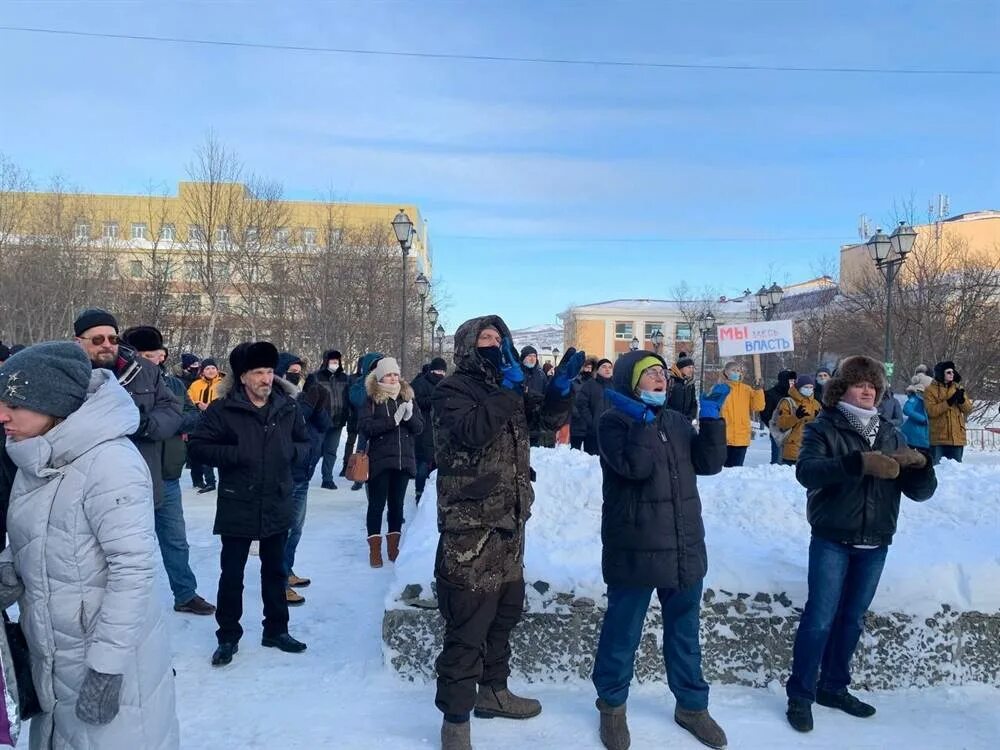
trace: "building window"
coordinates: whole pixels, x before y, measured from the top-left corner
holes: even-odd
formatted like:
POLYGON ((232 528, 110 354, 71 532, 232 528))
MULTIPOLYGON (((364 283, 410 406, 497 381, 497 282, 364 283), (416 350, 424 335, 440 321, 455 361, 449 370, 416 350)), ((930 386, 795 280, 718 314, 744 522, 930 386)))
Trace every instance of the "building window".
POLYGON ((189 241, 196 242, 204 242, 205 236, 203 228, 199 225, 189 225, 188 232, 189 241))
POLYGON ((214 267, 215 273, 215 279, 218 281, 228 281, 230 276, 229 263, 217 262, 214 267))
POLYGON ((291 231, 287 228, 280 228, 275 231, 275 239, 277 243, 283 245, 287 244, 290 240, 291 236, 291 231))
POLYGON ((131 238, 134 240, 146 240, 148 237, 147 224, 143 223, 133 223, 131 226, 131 238))
POLYGON ((688 323, 677 323, 675 327, 675 342, 690 342, 693 340, 692 333, 692 326, 688 323))
POLYGON ((75 239, 85 241, 90 239, 90 225, 84 222, 78 222, 75 227, 75 239))
POLYGON ((317 243, 317 230, 313 228, 304 228, 302 231, 302 242, 305 247, 315 247, 317 243))
POLYGON ((338 228, 329 230, 327 237, 327 241, 328 247, 333 247, 339 244, 341 240, 342 234, 341 229, 338 228))
POLYGON ((225 243, 229 241, 229 228, 226 226, 221 226, 216 229, 215 236, 215 242, 225 243))
POLYGON ((258 227, 254 226, 248 226, 245 231, 245 238, 247 242, 256 242, 259 236, 259 231, 258 227))
POLYGON ((184 264, 185 279, 190 280, 195 280, 199 278, 199 270, 197 261, 186 260, 184 264))
POLYGON ((141 260, 131 260, 130 263, 130 276, 133 278, 141 278, 143 274, 143 264, 141 260))
POLYGON ((175 241, 176 235, 175 225, 171 224, 165 224, 161 226, 160 235, 160 240, 172 242, 175 241))
POLYGON ((189 312, 196 313, 200 312, 201 302, 200 295, 194 294, 184 294, 181 299, 185 310, 189 312))
POLYGON ((118 231, 119 227, 117 222, 105 222, 103 225, 103 238, 107 240, 114 240, 118 238, 118 231))
POLYGON ((646 341, 651 341, 653 337, 658 331, 662 332, 664 328, 663 322, 646 322, 644 329, 644 337, 646 341))
POLYGON ((231 303, 229 297, 224 295, 217 298, 217 311, 222 314, 229 314, 231 311, 231 303))
POLYGON ((157 279, 162 282, 169 280, 173 275, 169 260, 154 260, 154 274, 157 279))
POLYGON ((615 322, 615 339, 631 341, 634 336, 633 329, 633 322, 615 322))

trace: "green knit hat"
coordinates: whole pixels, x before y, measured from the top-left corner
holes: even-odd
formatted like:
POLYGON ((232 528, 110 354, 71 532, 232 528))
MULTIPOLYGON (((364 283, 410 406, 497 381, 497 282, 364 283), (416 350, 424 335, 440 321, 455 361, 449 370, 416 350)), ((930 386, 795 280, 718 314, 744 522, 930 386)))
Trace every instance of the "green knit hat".
POLYGON ((634 392, 644 371, 649 368, 655 366, 664 367, 664 362, 658 357, 652 355, 644 357, 637 362, 633 368, 631 379, 631 387, 634 392))

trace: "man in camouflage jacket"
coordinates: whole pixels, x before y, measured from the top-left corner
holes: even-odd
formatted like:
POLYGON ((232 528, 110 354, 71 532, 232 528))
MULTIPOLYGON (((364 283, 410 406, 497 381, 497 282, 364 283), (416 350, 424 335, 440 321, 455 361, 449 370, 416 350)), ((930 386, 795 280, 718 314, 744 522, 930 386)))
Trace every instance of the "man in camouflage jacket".
POLYGON ((506 687, 510 656, 509 635, 522 616, 524 597, 523 563, 525 530, 533 499, 528 432, 537 428, 556 430, 567 422, 572 408, 572 390, 566 395, 553 386, 540 398, 526 393, 522 382, 512 384, 502 378, 508 364, 501 353, 501 343, 509 347, 510 330, 499 316, 487 316, 466 321, 455 334, 455 373, 439 382, 432 399, 436 450, 439 542, 435 570, 439 608, 446 622, 444 645, 436 664, 438 673, 436 705, 445 715, 441 747, 465 747, 456 735, 468 736, 468 717, 474 707, 476 715, 527 718, 541 712, 540 703, 513 695, 506 687))

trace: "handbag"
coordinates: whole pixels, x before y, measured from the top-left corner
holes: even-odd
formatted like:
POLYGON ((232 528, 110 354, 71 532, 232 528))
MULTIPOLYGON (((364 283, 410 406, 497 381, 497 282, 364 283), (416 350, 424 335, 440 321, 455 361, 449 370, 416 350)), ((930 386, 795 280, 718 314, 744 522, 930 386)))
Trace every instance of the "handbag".
POLYGON ((369 477, 369 458, 366 451, 354 453, 350 456, 345 474, 347 479, 353 482, 366 482, 369 477))
POLYGON ((24 634, 19 622, 11 622, 4 612, 4 624, 14 672, 17 684, 19 716, 24 721, 42 713, 41 707, 32 678, 29 648, 24 634))

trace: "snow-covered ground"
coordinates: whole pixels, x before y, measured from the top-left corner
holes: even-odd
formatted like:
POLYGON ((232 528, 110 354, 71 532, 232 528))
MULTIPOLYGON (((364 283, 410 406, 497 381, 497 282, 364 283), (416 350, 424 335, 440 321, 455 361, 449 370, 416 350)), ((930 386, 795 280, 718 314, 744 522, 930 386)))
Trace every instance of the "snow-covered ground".
MULTIPOLYGON (((310 646, 303 655, 289 655, 261 647, 258 563, 252 556, 247 568, 244 623, 246 634, 232 666, 214 669, 208 662, 215 644, 215 619, 170 613, 182 744, 184 750, 294 750, 436 749, 441 717, 433 705, 434 685, 405 682, 383 664, 381 637, 382 610, 393 575, 391 565, 378 571, 368 568, 364 524, 364 492, 350 492, 344 484, 337 492, 314 489, 295 571, 314 580, 303 592, 307 604, 291 610, 291 632, 310 646)), ((828 749, 984 750, 997 747, 1000 734, 1000 688, 984 686, 914 690, 866 695, 880 710, 874 719, 860 720, 822 708, 816 708, 816 730, 809 736, 798 735, 785 724, 783 691, 776 684, 769 690, 718 686, 712 689, 712 711, 729 734, 730 748, 745 750, 828 749)), ((600 750, 593 690, 585 680, 558 685, 512 685, 543 700, 543 715, 528 722, 473 719, 473 737, 476 750, 522 748, 600 750)), ((664 685, 636 686, 629 707, 634 749, 702 747, 672 722, 673 703, 664 685)), ((202 594, 214 602, 218 574, 218 541, 211 533, 215 497, 184 492, 193 563, 202 594)), ((165 576, 159 582, 165 606, 171 602, 165 576)), ((752 460, 766 460, 766 450, 754 450, 752 460)), ((18 747, 28 747, 27 732, 18 747)), ((907 542, 905 532, 900 539, 900 551, 907 542)), ((957 539, 948 550, 962 545, 957 539)))

